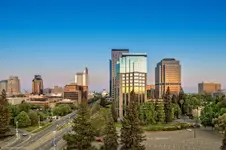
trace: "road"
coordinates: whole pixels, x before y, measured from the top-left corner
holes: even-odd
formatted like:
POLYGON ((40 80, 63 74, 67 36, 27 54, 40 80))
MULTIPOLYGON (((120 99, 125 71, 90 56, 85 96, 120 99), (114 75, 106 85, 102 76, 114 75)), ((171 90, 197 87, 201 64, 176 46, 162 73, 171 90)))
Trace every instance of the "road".
POLYGON ((53 122, 53 124, 42 131, 41 131, 38 133, 34 135, 29 135, 26 137, 24 137, 22 136, 23 132, 20 132, 20 134, 21 138, 12 144, 10 145, 6 148, 4 149, 16 150, 20 149, 21 150, 26 149, 27 146, 32 144, 36 142, 44 136, 49 133, 52 133, 55 129, 56 131, 57 125, 60 125, 66 122, 69 122, 69 120, 75 117, 75 113, 72 113, 68 115, 63 117, 60 119, 53 122), (71 118, 69 119, 69 116, 71 118))
MULTIPOLYGON (((42 144, 42 145, 35 149, 36 150, 47 150, 54 149, 54 135, 52 135, 52 137, 47 141, 42 144)), ((70 127, 66 127, 68 128, 63 129, 57 133, 56 134, 55 139, 56 147, 57 149, 58 143, 61 139, 62 141, 63 135, 68 133, 70 129, 70 127)))
MULTIPOLYGON (((76 112, 74 112, 72 113, 67 115, 58 120, 54 121, 52 125, 43 130, 38 133, 29 135, 28 133, 28 136, 23 136, 24 131, 20 130, 19 133, 20 134, 20 138, 13 143, 2 149, 7 150, 29 150, 37 148, 31 148, 31 146, 39 144, 38 145, 39 149, 38 150, 41 148, 48 150, 52 147, 53 147, 53 145, 51 141, 53 138, 48 139, 45 141, 46 140, 42 138, 46 136, 50 137, 52 133, 53 136, 53 131, 55 131, 57 127, 57 125, 61 125, 65 123, 67 123, 72 119, 76 117, 76 112)), ((68 129, 63 129, 63 130, 56 134, 56 140, 57 142, 62 139, 62 136, 66 133, 68 129)), ((88 105, 91 106, 97 102, 95 102, 90 104, 88 105)))

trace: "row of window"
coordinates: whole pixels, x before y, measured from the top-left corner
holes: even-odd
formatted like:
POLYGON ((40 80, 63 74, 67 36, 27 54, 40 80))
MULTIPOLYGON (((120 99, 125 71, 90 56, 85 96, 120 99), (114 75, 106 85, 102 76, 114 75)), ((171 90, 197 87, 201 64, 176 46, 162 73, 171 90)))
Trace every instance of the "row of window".
POLYGON ((134 83, 132 82, 137 83, 145 83, 145 80, 138 80, 130 81, 130 82, 127 80, 125 81, 124 79, 122 82, 123 84, 126 83, 134 83))
POLYGON ((133 76, 145 76, 145 74, 141 73, 133 73, 135 74, 132 73, 128 74, 124 75, 126 74, 122 74, 123 77, 127 76, 128 78, 129 74, 131 76, 135 75, 133 76))

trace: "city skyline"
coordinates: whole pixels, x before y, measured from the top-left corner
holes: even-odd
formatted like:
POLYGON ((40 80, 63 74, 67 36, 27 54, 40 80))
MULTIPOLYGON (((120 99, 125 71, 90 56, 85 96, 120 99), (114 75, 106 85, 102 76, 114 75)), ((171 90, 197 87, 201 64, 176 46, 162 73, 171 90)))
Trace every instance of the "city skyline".
POLYGON ((63 86, 74 81, 74 74, 85 67, 89 67, 90 81, 90 90, 96 90, 109 89, 109 61, 111 49, 116 49, 127 48, 132 52, 145 52, 148 56, 148 84, 154 84, 155 74, 155 67, 158 62, 165 58, 174 58, 180 61, 182 68, 182 86, 186 92, 198 92, 197 84, 201 82, 221 82, 223 90, 226 86, 226 70, 224 69, 226 49, 226 15, 225 2, 222 0, 216 2, 214 1, 183 2, 174 0, 169 2, 165 1, 161 2, 141 1, 137 2, 123 1, 116 1, 113 3, 104 1, 86 2, 78 2, 69 1, 62 3, 58 1, 53 3, 40 0, 39 2, 13 1, 4 1, 0 7, 0 46, 1 56, 5 56, 0 58, 0 79, 3 80, 12 75, 20 78, 22 92, 24 88, 31 91, 31 80, 35 74, 40 74, 45 82, 44 87, 52 87, 55 85, 63 86))

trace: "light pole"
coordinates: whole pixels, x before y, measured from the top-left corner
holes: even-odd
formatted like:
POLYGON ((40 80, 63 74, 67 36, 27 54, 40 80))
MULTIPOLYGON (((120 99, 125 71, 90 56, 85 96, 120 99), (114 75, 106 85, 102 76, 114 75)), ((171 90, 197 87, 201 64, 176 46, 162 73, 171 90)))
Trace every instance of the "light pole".
POLYGON ((56 131, 53 131, 54 139, 53 137, 53 142, 54 150, 56 150, 56 131))
POLYGON ((40 116, 38 116, 38 120, 39 128, 41 128, 40 123, 40 116))
POLYGON ((18 121, 16 121, 16 136, 18 139, 18 121))

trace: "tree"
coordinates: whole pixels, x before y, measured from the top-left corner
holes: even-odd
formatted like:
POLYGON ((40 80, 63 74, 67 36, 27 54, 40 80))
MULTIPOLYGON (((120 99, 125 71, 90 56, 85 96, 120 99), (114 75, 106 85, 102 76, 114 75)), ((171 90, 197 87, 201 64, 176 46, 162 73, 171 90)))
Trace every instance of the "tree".
POLYGON ((81 150, 90 149, 91 147, 91 143, 94 139, 94 130, 92 126, 91 127, 90 116, 90 112, 89 112, 87 104, 83 103, 81 103, 78 110, 77 115, 77 117, 73 120, 73 124, 72 129, 74 131, 72 134, 68 134, 64 135, 63 139, 67 142, 67 148, 70 149, 76 149, 81 150))
POLYGON ((0 100, 0 105, 7 106, 8 104, 8 102, 6 92, 4 89, 1 91, 0 100))
POLYGON ((70 106, 67 104, 59 104, 61 105, 57 105, 57 106, 53 108, 53 114, 57 116, 64 116, 72 111, 70 106))
POLYGON ((177 96, 174 94, 173 93, 171 102, 174 104, 178 104, 177 96))
POLYGON ((170 92, 170 88, 168 87, 166 92, 164 96, 164 102, 165 116, 165 122, 167 123, 172 121, 171 118, 171 101, 170 92))
POLYGON ((158 123, 165 123, 165 117, 164 104, 161 102, 156 102, 156 106, 157 118, 158 123))
POLYGON ((100 105, 103 107, 106 107, 106 102, 104 97, 101 97, 100 105))
POLYGON ((145 140, 145 136, 143 136, 143 131, 140 126, 140 123, 138 110, 137 106, 138 104, 136 100, 135 99, 135 94, 133 90, 130 95, 131 98, 129 104, 126 109, 126 113, 122 121, 121 138, 122 149, 125 150, 144 150, 145 148, 145 146, 141 143, 145 140))
POLYGON ((31 121, 31 125, 37 125, 39 121, 39 117, 37 113, 35 111, 31 110, 30 110, 28 114, 29 117, 31 121))
POLYGON ((31 107, 29 106, 31 105, 25 102, 20 104, 19 103, 19 108, 20 112, 25 111, 27 113, 28 113, 31 107))
POLYGON ((116 128, 114 125, 114 121, 111 113, 109 113, 109 116, 107 122, 107 126, 106 124, 105 129, 104 134, 105 132, 104 141, 104 145, 106 150, 117 150, 118 144, 118 137, 117 133, 116 128))
POLYGON ((25 111, 24 111, 20 112, 20 114, 15 118, 15 122, 19 121, 18 122, 18 126, 21 127, 26 127, 31 125, 31 121, 28 115, 25 111))
POLYGON ((7 132, 9 131, 10 114, 10 111, 8 107, 8 101, 6 97, 7 97, 6 95, 6 91, 4 90, 2 90, 2 92, 0 96, 0 136, 2 136, 7 132))
POLYGON ((178 103, 182 112, 183 115, 187 113, 186 112, 183 106, 185 102, 186 101, 184 92, 182 87, 181 86, 178 98, 178 103))
POLYGON ((223 115, 213 120, 214 124, 215 124, 215 128, 221 131, 223 131, 224 135, 222 142, 221 150, 226 150, 226 114, 223 115))
POLYGON ((157 114, 155 110, 155 107, 153 103, 151 102, 145 102, 147 103, 143 103, 140 107, 140 111, 139 109, 140 113, 140 117, 139 117, 142 122, 146 124, 156 124, 157 114))
POLYGON ((18 105, 13 105, 9 104, 8 107, 11 115, 10 122, 11 125, 14 125, 14 118, 20 113, 18 105))
POLYGON ((115 108, 116 106, 116 101, 113 101, 111 107, 111 111, 114 122, 117 122, 117 117, 118 119, 116 110, 115 108))

